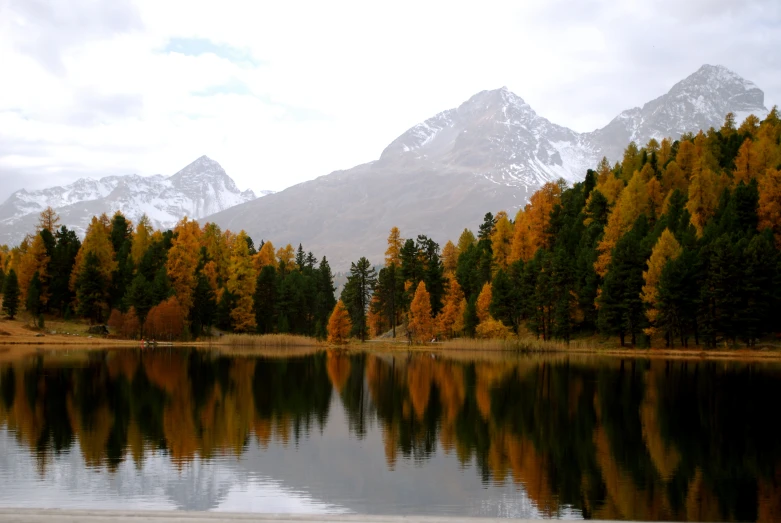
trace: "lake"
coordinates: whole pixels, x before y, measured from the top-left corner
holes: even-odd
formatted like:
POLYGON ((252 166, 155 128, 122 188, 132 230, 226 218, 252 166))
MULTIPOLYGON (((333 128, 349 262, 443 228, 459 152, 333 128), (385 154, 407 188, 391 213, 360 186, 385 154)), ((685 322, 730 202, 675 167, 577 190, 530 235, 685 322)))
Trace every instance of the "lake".
POLYGON ((0 365, 0 507, 125 508, 275 512, 460 515, 536 518, 729 521, 781 521, 781 364, 712 361, 454 353, 363 353, 317 352, 289 355, 280 350, 262 356, 189 349, 141 350, 44 352, 0 365))

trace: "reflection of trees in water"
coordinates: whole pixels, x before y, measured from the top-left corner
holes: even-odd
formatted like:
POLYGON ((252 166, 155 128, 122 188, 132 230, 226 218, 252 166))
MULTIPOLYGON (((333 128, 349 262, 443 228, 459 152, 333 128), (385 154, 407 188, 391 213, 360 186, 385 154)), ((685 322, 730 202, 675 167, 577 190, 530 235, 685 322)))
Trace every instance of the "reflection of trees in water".
POLYGON ((241 455, 253 435, 261 445, 294 442, 327 423, 332 391, 337 392, 345 410, 350 432, 361 439, 375 421, 382 433, 388 466, 393 469, 399 459, 426 460, 439 448, 465 464, 474 463, 485 482, 513 482, 523 486, 542 513, 555 516, 565 506, 577 507, 587 518, 781 521, 781 423, 773 411, 781 375, 774 367, 751 364, 606 360, 597 364, 563 360, 457 361, 432 357, 326 353, 291 358, 227 357, 197 351, 94 353, 73 367, 38 358, 0 367, 0 425, 7 425, 35 455, 42 475, 51 456, 78 444, 87 466, 115 468, 126 457, 140 465, 148 454, 164 451, 178 467, 199 455, 206 458, 220 454, 241 455))

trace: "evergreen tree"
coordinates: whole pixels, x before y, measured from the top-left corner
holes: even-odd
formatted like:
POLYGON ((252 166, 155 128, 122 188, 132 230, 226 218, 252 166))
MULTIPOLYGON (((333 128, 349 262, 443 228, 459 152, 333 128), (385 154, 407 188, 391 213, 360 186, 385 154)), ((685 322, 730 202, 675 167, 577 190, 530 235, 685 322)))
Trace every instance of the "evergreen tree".
POLYGON ((104 273, 101 269, 101 262, 98 256, 90 251, 85 258, 75 286, 78 305, 77 312, 80 316, 87 318, 92 322, 100 323, 102 320, 104 307, 106 306, 106 286, 104 273))
POLYGON ((11 269, 4 279, 3 292, 3 311, 8 315, 10 319, 14 319, 18 310, 20 293, 17 276, 15 270, 11 269))
POLYGON ((257 279, 254 299, 257 330, 260 334, 273 333, 276 324, 277 288, 277 276, 274 267, 270 265, 265 265, 258 275, 257 279))
POLYGON ((41 296, 43 291, 42 284, 38 272, 34 273, 34 274, 28 289, 26 301, 26 310, 36 319, 43 311, 43 304, 41 300, 41 296))
POLYGON ((341 299, 349 311, 352 324, 353 331, 359 338, 362 342, 366 340, 367 329, 366 315, 376 281, 376 272, 367 258, 363 257, 358 261, 351 264, 350 274, 342 293, 341 299))

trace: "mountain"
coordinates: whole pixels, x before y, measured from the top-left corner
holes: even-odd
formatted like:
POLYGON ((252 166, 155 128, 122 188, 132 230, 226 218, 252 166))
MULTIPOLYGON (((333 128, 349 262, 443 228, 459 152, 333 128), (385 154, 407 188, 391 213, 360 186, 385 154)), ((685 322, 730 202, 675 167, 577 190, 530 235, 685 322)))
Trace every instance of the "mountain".
POLYGON ((639 107, 624 111, 603 128, 581 134, 553 123, 536 113, 525 101, 505 88, 480 92, 456 108, 442 112, 409 129, 386 147, 378 160, 323 176, 261 199, 238 205, 205 218, 231 230, 245 229, 254 239, 301 245, 321 256, 326 255, 336 269, 344 269, 364 254, 374 263, 382 262, 388 230, 395 225, 406 235, 426 234, 441 243, 449 239, 456 240, 463 228, 476 228, 486 211, 506 210, 512 214, 544 183, 562 177, 570 183, 582 180, 588 168, 593 168, 603 156, 616 162, 631 139, 642 145, 651 138, 678 137, 683 133, 721 126, 727 113, 733 111, 739 122, 750 113, 765 117, 764 93, 755 85, 722 66, 706 65, 672 87, 669 92, 639 107))
POLYGON ((36 191, 21 190, 14 193, 0 206, 0 244, 16 244, 28 233, 34 230, 40 212, 48 206, 53 207, 61 216, 61 223, 83 234, 92 216, 104 213, 111 215, 118 210, 135 223, 145 212, 155 227, 170 228, 184 216, 199 219, 206 216, 255 199, 255 194, 250 190, 241 192, 219 164, 206 156, 202 156, 172 176, 155 175, 146 177, 137 175, 111 176, 97 180, 84 178, 65 186, 58 186, 36 191))

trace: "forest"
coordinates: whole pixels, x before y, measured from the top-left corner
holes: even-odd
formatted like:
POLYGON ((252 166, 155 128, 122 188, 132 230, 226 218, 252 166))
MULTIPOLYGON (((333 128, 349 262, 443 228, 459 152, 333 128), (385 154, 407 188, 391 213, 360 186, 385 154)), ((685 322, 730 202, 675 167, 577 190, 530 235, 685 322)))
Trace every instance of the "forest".
POLYGON ((268 239, 257 246, 245 232, 234 233, 184 218, 172 231, 154 231, 145 217, 135 227, 121 213, 93 218, 82 242, 49 208, 41 214, 38 230, 14 248, 2 248, 3 309, 11 318, 23 309, 39 323, 46 313, 106 322, 125 337, 196 338, 216 328, 239 333, 294 333, 341 341, 402 333, 419 342, 456 337, 506 338, 526 334, 545 340, 594 336, 613 337, 623 346, 753 346, 779 331, 777 310, 781 300, 781 122, 775 106, 763 121, 752 115, 738 126, 730 113, 721 128, 627 146, 621 161, 611 165, 605 158, 570 188, 562 180, 546 183, 515 216, 487 213, 476 234, 466 228, 455 243, 448 241, 443 247, 425 235, 405 239, 397 228, 391 228, 386 255, 379 268, 364 257, 353 263, 338 302, 328 261, 289 244, 277 250, 268 239))

